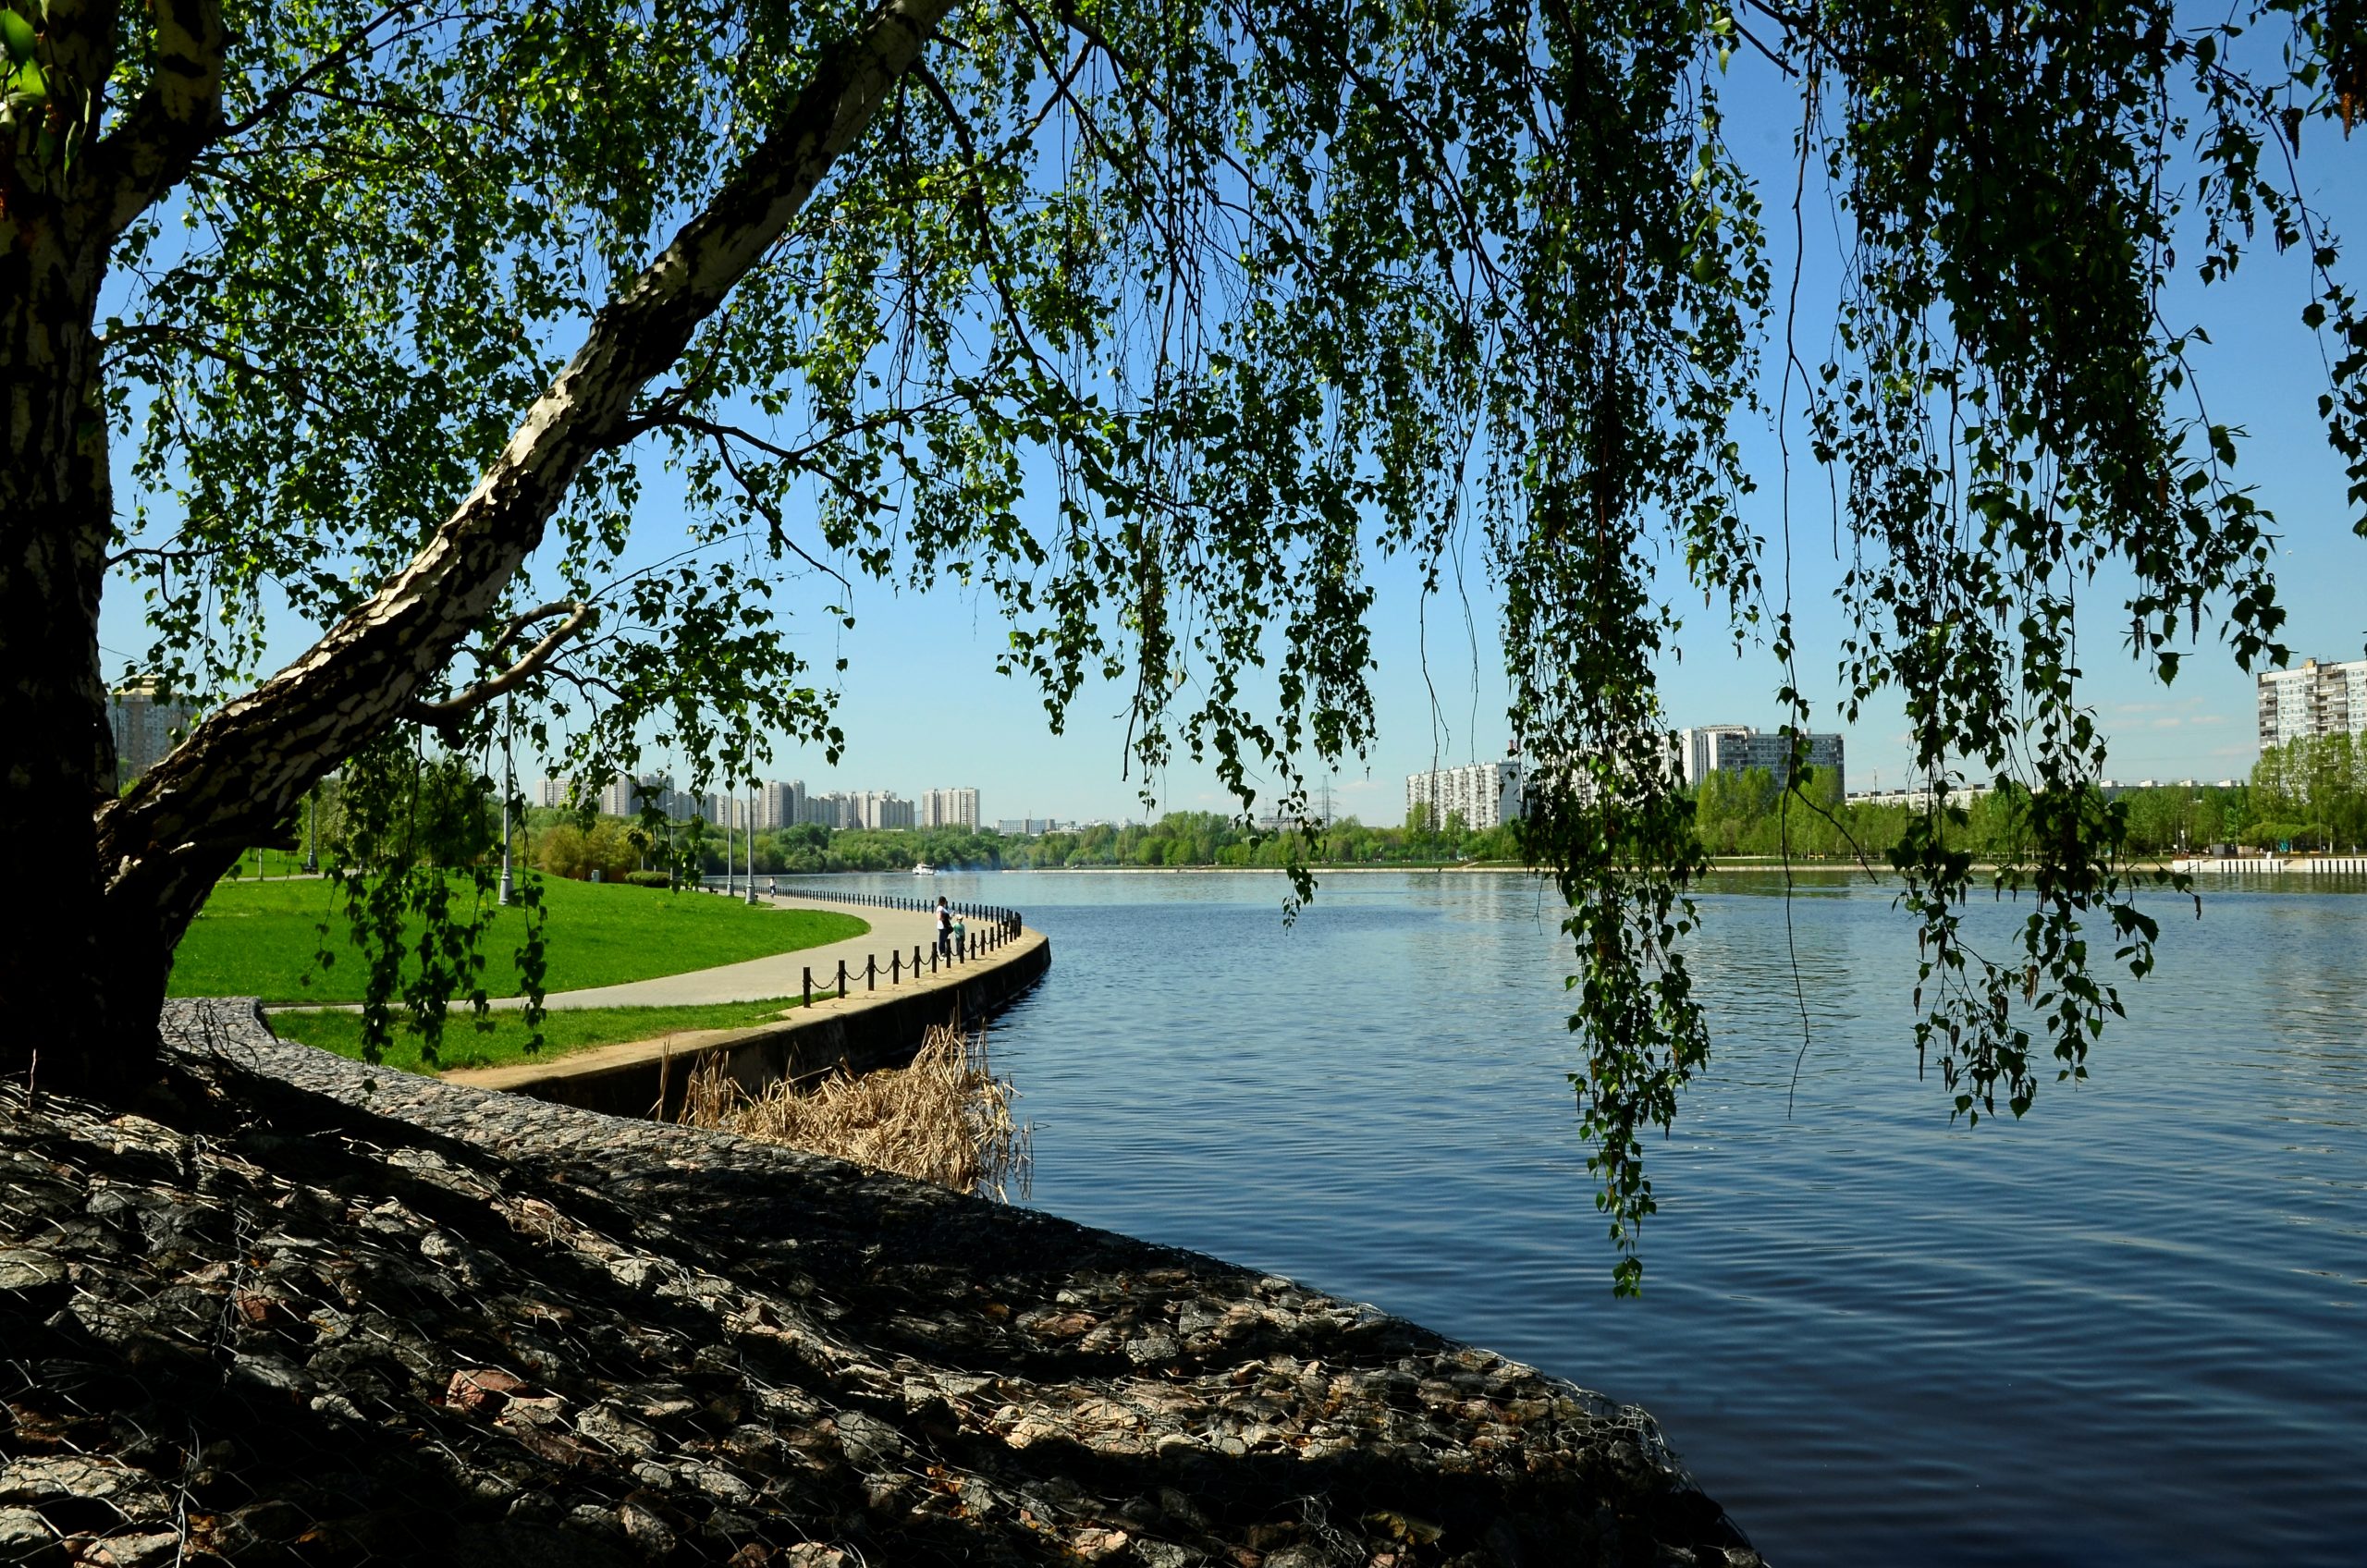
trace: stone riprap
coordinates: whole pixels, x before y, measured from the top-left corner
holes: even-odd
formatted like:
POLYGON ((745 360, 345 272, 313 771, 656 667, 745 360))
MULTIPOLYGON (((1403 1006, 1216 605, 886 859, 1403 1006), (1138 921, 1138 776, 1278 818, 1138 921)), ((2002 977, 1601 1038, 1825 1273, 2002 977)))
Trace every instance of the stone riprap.
POLYGON ((186 1003, 168 1015, 180 1086, 142 1116, 5 1090, 0 1130, 0 1562, 532 1564, 1048 1562, 1299 1568, 1326 1564, 1759 1562, 1721 1512, 1683 1476, 1645 1415, 1369 1309, 1207 1259, 776 1147, 412 1078, 277 1041, 235 1004, 186 1003))

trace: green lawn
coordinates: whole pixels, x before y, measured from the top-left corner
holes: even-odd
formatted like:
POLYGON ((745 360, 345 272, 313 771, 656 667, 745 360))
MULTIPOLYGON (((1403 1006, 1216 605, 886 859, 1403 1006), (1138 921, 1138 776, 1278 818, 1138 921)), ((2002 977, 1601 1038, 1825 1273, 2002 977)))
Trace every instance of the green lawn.
MULTIPOLYGON (((394 1043, 382 1060, 390 1067, 415 1072, 433 1072, 442 1068, 490 1067, 553 1058, 595 1046, 647 1039, 680 1031, 748 1027, 775 1021, 782 1012, 801 1007, 798 998, 750 1002, 672 1007, 629 1007, 555 1011, 546 1015, 544 1025, 545 1043, 538 1057, 527 1053, 528 1033, 520 1011, 509 1011, 488 1013, 486 1030, 463 1010, 456 1009, 448 1024, 435 1065, 430 1066, 422 1058, 419 1039, 398 1020, 394 1043)), ((359 1012, 295 1011, 272 1013, 270 1025, 279 1035, 359 1060, 362 1057, 359 1012)))
MULTIPOLYGON (((859 937, 869 924, 845 913, 751 907, 722 897, 552 878, 545 881, 548 993, 617 984, 728 964, 859 937)), ((170 989, 175 996, 257 996, 268 1002, 350 1002, 361 1000, 363 973, 330 883, 318 879, 226 882, 217 888, 178 948, 170 989), (314 961, 321 922, 327 921, 337 962, 323 971, 314 961)), ((483 942, 487 994, 497 997, 519 994, 513 954, 522 934, 522 912, 500 911, 483 942)))

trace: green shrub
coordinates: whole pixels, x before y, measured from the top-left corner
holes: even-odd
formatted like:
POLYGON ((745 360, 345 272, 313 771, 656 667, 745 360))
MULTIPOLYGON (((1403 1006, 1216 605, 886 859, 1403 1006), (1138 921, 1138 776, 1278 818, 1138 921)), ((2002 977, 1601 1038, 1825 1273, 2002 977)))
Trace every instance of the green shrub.
POLYGON ((623 878, 624 883, 632 886, 665 888, 672 886, 672 878, 668 873, 656 870, 638 869, 627 873, 623 878))

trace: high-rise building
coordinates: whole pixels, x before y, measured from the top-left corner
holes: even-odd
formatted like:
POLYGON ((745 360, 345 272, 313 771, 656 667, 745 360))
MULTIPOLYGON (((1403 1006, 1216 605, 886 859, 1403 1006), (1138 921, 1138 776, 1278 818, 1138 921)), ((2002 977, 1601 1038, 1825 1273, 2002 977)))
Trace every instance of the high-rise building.
POLYGON ((917 824, 922 828, 960 827, 975 831, 980 824, 978 790, 964 787, 924 790, 915 802, 917 824))
POLYGON ((1712 771, 1719 771, 1716 744, 1721 738, 1731 736, 1744 738, 1745 743, 1756 732, 1748 726, 1718 725, 1695 727, 1673 731, 1671 737, 1672 753, 1678 774, 1687 787, 1698 789, 1701 779, 1712 771))
POLYGON ((143 775, 179 743, 197 716, 194 706, 171 699, 154 679, 139 679, 109 694, 108 715, 117 759, 117 782, 118 789, 143 775))
POLYGON ((2263 671, 2256 677, 2259 743, 2263 750, 2298 740, 2367 731, 2367 660, 2325 663, 2311 658, 2295 669, 2263 671))
POLYGON ((634 815, 637 810, 635 784, 630 775, 620 772, 612 777, 600 791, 597 803, 599 813, 604 815, 621 816, 634 815))
POLYGON ((654 804, 668 820, 683 820, 697 815, 716 822, 717 797, 701 797, 676 788, 670 775, 660 772, 636 778, 621 773, 613 776, 598 795, 598 810, 603 815, 623 817, 639 817, 644 803, 654 804))
POLYGON ((1444 827, 1451 816, 1459 816, 1465 827, 1473 830, 1491 828, 1523 816, 1522 765, 1516 760, 1504 760, 1409 775, 1406 783, 1406 822, 1436 828, 1444 827))
MULTIPOLYGON (((1697 789, 1711 772, 1736 775, 1753 767, 1767 770, 1779 785, 1787 780, 1792 753, 1792 738, 1778 732, 1762 732, 1747 726, 1721 725, 1674 730, 1671 738, 1673 760, 1686 787, 1697 789)), ((1807 733, 1807 762, 1821 778, 1830 778, 1836 791, 1845 790, 1845 746, 1840 734, 1807 733)))
POLYGON ((914 802, 901 796, 892 790, 867 790, 855 793, 848 797, 855 819, 850 826, 879 830, 909 829, 915 826, 914 802))
POLYGON ((806 790, 803 779, 784 782, 777 781, 765 783, 758 793, 756 826, 761 830, 776 830, 793 826, 804 820, 803 810, 806 790))

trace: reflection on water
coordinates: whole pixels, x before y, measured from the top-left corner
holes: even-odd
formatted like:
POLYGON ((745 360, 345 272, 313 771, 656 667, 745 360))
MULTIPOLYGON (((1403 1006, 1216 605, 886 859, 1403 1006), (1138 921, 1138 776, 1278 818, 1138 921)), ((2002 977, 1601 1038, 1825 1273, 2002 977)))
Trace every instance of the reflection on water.
MULTIPOLYGON (((1286 927, 1278 876, 1013 875, 940 878, 938 889, 1018 906, 1055 942, 1053 972, 999 1027, 996 1047, 1035 1125, 1036 1207, 1300 1277, 1651 1407, 1697 1473, 1775 1561, 1796 1563, 2355 1563, 2367 1559, 2367 900, 2302 878, 2206 893, 2205 914, 2165 894, 2158 975, 2123 989, 2131 1016, 2106 1032, 2085 1085, 2046 1083, 2030 1120, 1951 1125, 1936 1078, 1919 1082, 1910 1037, 1913 937, 1885 892, 1831 879, 1721 879, 1694 957, 1719 1030, 1714 1067, 1652 1160, 1663 1207, 1646 1230, 1646 1298, 1618 1303, 1575 1127, 1556 905, 1532 883, 1496 876, 1339 876, 1286 927)), ((1980 913, 2000 937, 2019 913, 2006 904, 1980 913)))

